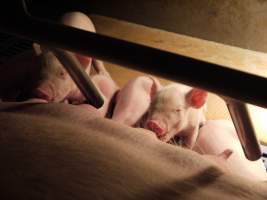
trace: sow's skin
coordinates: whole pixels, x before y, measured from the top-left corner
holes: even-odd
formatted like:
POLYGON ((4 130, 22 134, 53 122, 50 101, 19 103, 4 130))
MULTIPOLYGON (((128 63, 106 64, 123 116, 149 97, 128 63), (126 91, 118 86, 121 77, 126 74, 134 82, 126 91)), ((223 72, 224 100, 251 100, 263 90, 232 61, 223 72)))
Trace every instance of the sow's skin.
POLYGON ((177 135, 182 138, 185 146, 189 148, 192 148, 197 137, 199 126, 205 121, 203 110, 205 106, 207 96, 207 92, 196 88, 192 88, 181 84, 175 83, 162 87, 156 78, 141 76, 129 81, 121 90, 118 95, 117 100, 112 119, 121 123, 133 126, 137 126, 148 129, 154 132, 160 140, 167 142, 172 138, 177 135))
POLYGON ((33 200, 40 199, 61 200, 114 199, 132 200, 163 199, 167 200, 176 199, 185 199, 189 200, 202 199, 230 200, 245 199, 264 200, 267 196, 267 188, 265 183, 251 180, 225 173, 217 166, 197 153, 190 150, 165 143, 157 139, 155 135, 144 129, 130 127, 99 116, 93 111, 89 111, 74 105, 55 103, 51 104, 30 102, 16 103, 1 102, 0 107, 0 157, 1 161, 0 172, 0 184, 1 188, 0 199, 8 199, 33 200))
POLYGON ((200 129, 198 138, 196 143, 193 149, 201 154, 205 154, 209 153, 210 154, 215 155, 219 153, 225 149, 231 149, 233 152, 231 156, 224 162, 226 162, 224 166, 228 169, 229 172, 234 173, 247 178, 255 180, 255 179, 260 180, 267 180, 267 175, 266 170, 263 163, 261 159, 254 161, 250 161, 246 158, 244 154, 236 132, 234 126, 232 122, 227 120, 208 120, 200 129))

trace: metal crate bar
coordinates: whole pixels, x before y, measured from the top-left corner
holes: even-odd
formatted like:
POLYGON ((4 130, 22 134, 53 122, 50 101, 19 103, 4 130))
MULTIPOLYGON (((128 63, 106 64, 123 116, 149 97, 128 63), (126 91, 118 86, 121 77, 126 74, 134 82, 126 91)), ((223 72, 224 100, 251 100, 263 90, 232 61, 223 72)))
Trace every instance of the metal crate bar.
MULTIPOLYGON (((245 125, 242 115, 247 112, 243 111, 243 102, 254 104, 263 107, 267 107, 267 93, 262 91, 260 88, 267 88, 267 79, 262 77, 239 71, 222 66, 169 52, 150 47, 105 36, 99 34, 93 33, 32 17, 27 14, 27 9, 22 16, 22 7, 26 8, 23 0, 20 6, 17 2, 16 12, 11 12, 11 14, 4 14, 0 19, 0 30, 5 32, 49 46, 76 52, 116 64, 159 76, 168 79, 192 86, 201 88, 220 95, 229 102, 238 100, 242 103, 235 104, 241 109, 229 109, 232 113, 238 110, 235 119, 241 120, 238 126, 234 119, 235 126, 241 130, 245 125)), ((259 158, 261 154, 254 132, 238 131, 240 141, 247 157, 252 160, 259 158)))

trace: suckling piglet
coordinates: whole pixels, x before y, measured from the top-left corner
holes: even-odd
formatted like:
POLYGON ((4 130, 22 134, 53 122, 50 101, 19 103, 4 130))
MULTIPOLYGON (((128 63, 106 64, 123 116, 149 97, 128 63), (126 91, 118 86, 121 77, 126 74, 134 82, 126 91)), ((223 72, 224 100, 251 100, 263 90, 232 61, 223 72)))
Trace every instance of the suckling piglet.
POLYGON ((120 123, 125 124, 131 126, 137 126, 140 120, 147 111, 155 95, 162 87, 159 81, 155 77, 145 76, 139 76, 132 79, 127 82, 124 87, 121 88, 116 97, 116 102, 113 113, 112 119, 120 123))
POLYGON ((174 83, 166 86, 159 90, 153 100, 146 114, 141 122, 141 126, 154 132, 161 141, 168 142, 172 138, 176 136, 182 139, 184 146, 188 148, 192 148, 195 143, 198 133, 200 125, 204 122, 205 118, 204 115, 204 111, 206 104, 207 92, 197 88, 193 88, 182 84, 174 83))
MULTIPOLYGON (((82 104, 85 100, 85 98, 69 75, 65 69, 52 52, 45 48, 40 55, 41 65, 41 78, 36 88, 32 91, 31 97, 43 99, 49 102, 62 102, 66 101, 75 104, 82 104)), ((98 89, 104 100, 104 105, 100 109, 103 115, 105 115, 108 109, 108 106, 114 94, 118 89, 118 87, 105 68, 103 62, 98 60, 93 60, 94 67, 96 71, 96 74, 90 75, 93 82, 98 89)), ((87 63, 85 66, 86 58, 79 55, 78 58, 83 65, 85 71, 89 74, 91 66, 87 63)), ((40 45, 34 44, 35 48, 40 48, 40 45)))
POLYGON ((199 89, 176 83, 175 83, 162 87, 159 81, 155 78, 144 76, 140 76, 131 80, 122 88, 118 94, 116 104, 112 118, 114 120, 127 125, 140 127, 143 128, 148 129, 154 132, 160 140, 167 142, 172 138, 177 135, 184 139, 184 145, 191 148, 195 142, 198 132, 199 126, 203 123, 205 118, 204 115, 203 110, 206 104, 207 92, 199 89))
MULTIPOLYGON (((71 102, 75 104, 79 104, 85 101, 84 97, 63 66, 51 51, 41 45, 35 44, 33 46, 36 53, 40 58, 41 62, 41 78, 38 83, 36 88, 32 91, 32 97, 35 97, 47 100, 49 102, 61 102, 66 100, 71 102)), ((92 22, 89 17, 84 14, 77 12, 72 12, 64 15, 61 20, 63 24, 86 30, 87 31, 95 32, 95 28, 92 22)), ((91 70, 92 62, 92 58, 78 54, 74 54, 81 64, 86 73, 89 75, 91 70)), ((108 73, 102 73, 101 71, 105 70, 102 62, 94 59, 93 63, 98 72, 106 75, 108 73)), ((111 78, 110 75, 106 77, 111 78)))
MULTIPOLYGON (((37 84, 36 88, 34 88, 30 95, 34 97, 46 100, 49 102, 61 102, 65 100, 72 101, 76 101, 80 100, 81 102, 84 101, 84 98, 75 84, 68 73, 63 66, 56 57, 50 50, 43 48, 41 49, 38 44, 33 44, 34 48, 38 55, 41 62, 41 66, 40 79, 37 84)), ((86 66, 85 69, 90 67, 86 66)))

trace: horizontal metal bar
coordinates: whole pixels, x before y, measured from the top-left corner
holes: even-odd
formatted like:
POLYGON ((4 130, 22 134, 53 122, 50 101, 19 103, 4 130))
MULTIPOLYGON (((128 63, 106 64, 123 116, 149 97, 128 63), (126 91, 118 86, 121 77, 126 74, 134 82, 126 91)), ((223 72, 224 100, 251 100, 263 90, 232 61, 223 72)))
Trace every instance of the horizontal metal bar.
POLYGON ((267 88, 267 79, 265 78, 239 71, 215 64, 195 59, 150 47, 109 37, 54 23, 28 17, 23 17, 16 19, 2 17, 0 20, 0 30, 21 37, 40 43, 44 43, 48 45, 76 52, 110 62, 134 69, 193 86, 198 87, 217 94, 235 99, 267 108, 267 94, 258 88, 267 88))

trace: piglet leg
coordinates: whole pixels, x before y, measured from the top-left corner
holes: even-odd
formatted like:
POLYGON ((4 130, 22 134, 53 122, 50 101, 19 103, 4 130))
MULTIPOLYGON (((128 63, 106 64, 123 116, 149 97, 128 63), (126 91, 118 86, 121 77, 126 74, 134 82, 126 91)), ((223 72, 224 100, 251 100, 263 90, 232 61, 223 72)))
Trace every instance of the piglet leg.
POLYGON ((100 60, 94 58, 92 61, 92 65, 95 70, 96 70, 97 74, 102 75, 103 75, 108 78, 111 78, 112 79, 109 73, 106 69, 103 62, 100 60))
POLYGON ((150 105, 152 98, 161 87, 161 86, 157 79, 151 77, 145 76, 140 76, 129 81, 120 91, 117 96, 116 103, 113 114, 112 119, 120 123, 125 124, 130 126, 134 126, 142 117, 147 111, 150 105))
POLYGON ((109 107, 110 104, 114 95, 118 89, 118 87, 112 79, 103 75, 98 74, 94 76, 93 75, 92 80, 102 95, 103 99, 104 99, 104 103, 102 107, 98 109, 101 114, 103 117, 107 114, 109 107))
POLYGON ((97 74, 94 75, 93 74, 91 79, 100 92, 104 100, 104 103, 102 107, 98 109, 98 110, 102 117, 106 116, 109 110, 110 105, 115 94, 118 90, 119 88, 112 78, 109 73, 106 69, 103 62, 99 60, 93 59, 93 66, 97 74))

